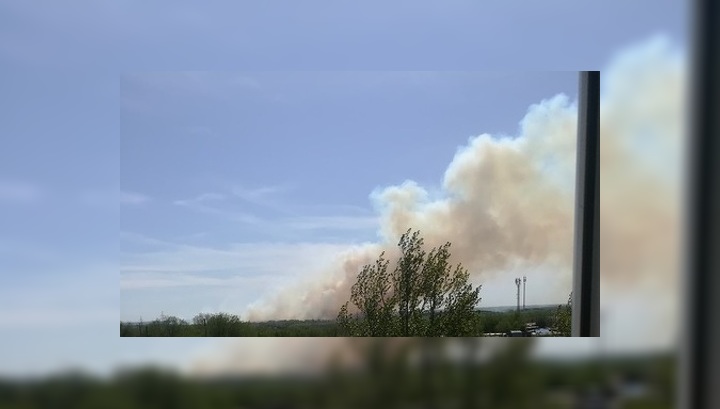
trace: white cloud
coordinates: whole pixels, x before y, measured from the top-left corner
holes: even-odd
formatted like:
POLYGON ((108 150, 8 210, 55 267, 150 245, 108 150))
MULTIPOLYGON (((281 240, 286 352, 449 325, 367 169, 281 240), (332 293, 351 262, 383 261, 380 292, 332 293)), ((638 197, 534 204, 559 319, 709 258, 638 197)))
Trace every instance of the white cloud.
POLYGON ((220 202, 225 200, 226 196, 218 193, 204 193, 194 198, 177 200, 173 202, 175 205, 188 208, 197 212, 219 216, 231 221, 249 224, 256 224, 261 222, 261 219, 247 212, 223 209, 206 204, 209 202, 220 202))
POLYGON ((308 217, 300 217, 287 219, 280 222, 284 225, 291 229, 306 230, 377 230, 379 227, 379 218, 374 216, 310 216, 308 217))
POLYGON ((151 200, 148 196, 138 193, 134 192, 120 191, 120 203, 126 205, 138 205, 143 204, 151 200))
MULTIPOLYGON (((178 244, 134 234, 125 233, 121 235, 121 239, 137 244, 153 246, 157 249, 136 253, 121 253, 122 260, 121 275, 127 277, 131 274, 150 274, 167 273, 166 277, 174 278, 177 282, 185 283, 193 279, 187 275, 216 274, 221 273, 226 277, 278 277, 299 276, 316 271, 331 262, 338 253, 346 250, 353 245, 320 243, 240 243, 217 247, 178 244)), ((211 280, 204 283, 215 283, 211 280)), ((135 275, 138 279, 143 276, 135 275)))
POLYGON ((278 196, 291 190, 290 186, 283 185, 267 186, 256 188, 248 188, 236 185, 229 188, 229 190, 233 196, 245 202, 264 207, 282 213, 291 213, 286 201, 281 200, 278 196))
POLYGON ((120 237, 121 241, 123 240, 137 244, 147 246, 174 247, 178 246, 177 244, 162 240, 145 236, 143 235, 130 232, 120 231, 120 237))
POLYGON ((38 186, 26 182, 7 180, 0 180, 0 203, 4 202, 11 203, 17 203, 24 204, 36 202, 42 197, 43 193, 38 186))
POLYGON ((136 206, 144 204, 152 200, 150 197, 141 193, 125 191, 120 191, 116 189, 110 188, 108 189, 99 189, 86 191, 80 194, 80 200, 83 204, 91 206, 114 207, 118 205, 136 206))
POLYGON ((286 215, 294 213, 282 202, 272 197, 290 188, 282 186, 269 186, 251 189, 236 186, 231 188, 230 196, 217 192, 203 193, 193 198, 177 200, 172 203, 202 213, 215 215, 233 221, 260 226, 267 232, 287 232, 291 230, 376 230, 379 222, 376 216, 367 216, 367 210, 353 206, 316 206, 323 211, 341 210, 345 212, 362 213, 362 215, 303 216, 289 216, 273 219, 264 219, 246 212, 229 208, 233 203, 232 199, 236 199, 278 211, 286 215), (226 205, 220 208, 221 203, 226 205))
POLYGON ((325 230, 346 230, 350 231, 363 230, 377 230, 380 222, 376 216, 368 215, 368 210, 353 206, 309 206, 302 210, 310 211, 319 209, 325 212, 339 211, 354 213, 359 215, 344 215, 298 216, 294 215, 297 210, 277 199, 277 195, 290 189, 286 186, 269 186, 251 189, 235 186, 230 189, 230 196, 219 193, 204 193, 190 199, 175 200, 174 205, 182 206, 202 213, 217 215, 231 221, 255 225, 262 228, 265 233, 276 233, 284 236, 294 231, 325 230), (264 219, 246 212, 229 208, 233 203, 238 206, 238 200, 271 209, 282 213, 287 216, 271 219, 264 219), (220 203, 226 204, 220 208, 220 203))
POLYGON ((194 198, 190 199, 176 200, 173 204, 184 206, 191 206, 203 202, 224 200, 225 196, 221 194, 217 193, 203 193, 194 198))
POLYGON ((175 239, 182 241, 191 241, 204 239, 210 236, 209 232, 205 231, 201 231, 203 232, 199 232, 188 234, 184 234, 176 236, 175 239))
POLYGON ((228 288, 233 287, 240 288, 245 287, 250 284, 264 284, 275 281, 280 279, 280 277, 251 277, 233 276, 224 278, 216 277, 204 276, 200 274, 188 274, 146 273, 141 272, 137 273, 127 273, 121 275, 120 286, 121 290, 131 290, 157 288, 188 287, 217 287, 228 288))
POLYGON ((239 186, 234 186, 231 190, 234 195, 244 200, 251 201, 260 201, 265 198, 271 195, 283 192, 288 190, 289 188, 285 186, 267 186, 256 188, 246 188, 239 186))

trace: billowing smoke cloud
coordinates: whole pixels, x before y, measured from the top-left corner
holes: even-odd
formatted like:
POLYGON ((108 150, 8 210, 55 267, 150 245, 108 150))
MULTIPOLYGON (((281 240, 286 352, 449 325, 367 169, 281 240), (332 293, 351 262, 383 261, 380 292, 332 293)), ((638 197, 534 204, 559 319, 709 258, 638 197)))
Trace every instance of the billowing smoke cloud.
MULTIPOLYGON (((575 105, 563 96, 552 98, 530 108, 517 137, 503 139, 485 135, 473 138, 461 149, 446 171, 443 197, 437 198, 413 182, 376 191, 373 197, 382 213, 381 233, 386 242, 361 246, 341 255, 335 265, 251 311, 250 316, 259 319, 280 316, 330 316, 345 297, 359 266, 372 261, 382 249, 394 248, 395 241, 408 225, 421 229, 431 243, 452 240, 456 258, 469 266, 476 279, 505 274, 516 264, 546 263, 558 267, 556 277, 569 287, 570 271, 575 148, 575 105)), ((680 274, 680 194, 682 170, 686 68, 683 55, 661 38, 627 48, 603 70, 601 141, 601 203, 602 341, 606 350, 627 351, 670 347, 677 336, 679 291, 675 288, 680 274)), ((256 371, 258 366, 279 371, 307 366, 309 355, 317 363, 319 358, 308 351, 342 352, 347 350, 350 339, 330 338, 326 339, 285 339, 282 344, 262 342, 270 351, 260 363, 247 365, 247 351, 258 346, 254 339, 235 340, 195 362, 193 370, 203 373, 256 371), (278 355, 277 351, 293 351, 278 355)), ((539 352, 552 355, 593 352, 598 344, 592 339, 561 343, 559 339, 539 339, 539 352)))
MULTIPOLYGON (((397 240, 409 228, 421 230, 428 247, 451 241, 454 263, 461 262, 468 268, 475 284, 499 276, 513 277, 516 270, 531 271, 536 268, 554 272, 547 291, 555 291, 557 300, 565 300, 571 289, 574 193, 577 123, 577 102, 566 95, 556 95, 531 106, 521 121, 518 134, 511 136, 482 134, 469 139, 467 145, 460 147, 445 172, 440 192, 436 194, 412 181, 376 190, 370 196, 381 217, 380 242, 357 247, 340 256, 328 269, 250 309, 244 317, 251 320, 283 318, 334 318, 341 304, 349 298, 349 290, 360 268, 385 250, 391 258, 397 255, 397 240)), ((667 41, 657 39, 619 55, 602 75, 601 170, 601 267, 603 278, 603 292, 650 280, 664 288, 670 288, 677 271, 679 219, 678 194, 680 162, 680 139, 683 129, 682 95, 684 88, 681 60, 667 41)))
POLYGON ((381 216, 381 243, 366 245, 341 256, 337 264, 331 267, 322 281, 295 288, 272 301, 268 307, 253 309, 247 318, 262 319, 275 317, 296 318, 316 317, 327 318, 335 317, 340 305, 348 298, 349 290, 359 269, 376 258, 381 251, 386 251, 391 258, 397 255, 397 240, 409 228, 421 230, 427 246, 436 246, 450 240, 454 262, 461 262, 469 268, 474 281, 482 282, 483 277, 523 266, 552 265, 568 291, 572 250, 573 175, 575 158, 576 105, 566 96, 560 95, 531 107, 521 126, 521 134, 516 137, 496 137, 486 134, 471 138, 467 146, 460 148, 445 173, 441 196, 433 198, 427 190, 411 181, 377 190, 370 195, 381 216))

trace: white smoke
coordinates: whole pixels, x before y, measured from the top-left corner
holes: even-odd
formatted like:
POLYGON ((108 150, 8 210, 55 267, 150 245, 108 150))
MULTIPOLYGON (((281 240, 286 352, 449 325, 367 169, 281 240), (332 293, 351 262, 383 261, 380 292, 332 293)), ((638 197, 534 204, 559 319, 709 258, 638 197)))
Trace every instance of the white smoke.
POLYGON ((341 256, 320 281, 301 285, 280 295, 267 306, 253 309, 247 317, 254 319, 281 318, 333 318, 346 298, 359 268, 377 258, 382 250, 392 257, 396 252, 396 244, 401 234, 409 228, 421 231, 427 245, 436 246, 450 240, 454 262, 461 262, 469 268, 475 282, 491 274, 501 274, 505 269, 531 266, 550 265, 557 271, 557 279, 565 282, 568 292, 572 251, 573 170, 575 157, 576 105, 567 96, 559 95, 531 107, 521 124, 521 134, 513 138, 498 138, 485 134, 470 139, 467 146, 460 148, 445 174, 441 199, 431 199, 427 190, 412 181, 378 190, 370 195, 381 216, 381 243, 363 246, 341 256))
MULTIPOLYGON (((370 196, 380 216, 380 242, 357 247, 341 255, 327 270, 252 307, 245 316, 252 320, 287 318, 334 318, 341 304, 348 299, 349 289, 362 265, 372 262, 384 250, 391 258, 396 255, 398 237, 409 228, 421 231, 428 246, 435 246, 450 240, 453 262, 461 262, 469 269, 473 282, 480 283, 495 277, 514 276, 515 269, 552 271, 543 289, 555 292, 554 299, 565 300, 571 288, 574 188, 577 128, 577 102, 565 95, 556 95, 532 105, 520 122, 519 133, 511 137, 483 134, 470 138, 466 146, 460 147, 446 170, 440 195, 430 195, 429 190, 412 181, 376 190, 370 196)), ((613 292, 639 286, 650 280, 664 293, 665 303, 674 298, 670 294, 678 268, 679 201, 677 196, 679 183, 681 137, 684 124, 683 110, 684 70, 681 57, 665 39, 655 39, 620 53, 602 73, 601 120, 601 266, 604 305, 613 292)))
MULTIPOLYGON (((601 208, 602 340, 540 339, 538 354, 562 356, 592 353, 601 343, 607 351, 646 351, 652 348, 668 348, 677 338, 679 293, 675 287, 680 274, 680 190, 682 169, 686 69, 683 56, 667 39, 659 38, 630 47, 614 58, 602 73, 601 172, 601 208)), ((382 214, 382 234, 386 242, 360 247, 346 254, 318 278, 299 285, 257 310, 256 319, 288 314, 301 317, 330 315, 345 296, 359 266, 374 259, 381 250, 393 246, 397 237, 409 225, 421 229, 431 243, 451 239, 455 257, 470 266, 473 273, 481 278, 492 272, 502 275, 511 263, 549 263, 557 267, 556 277, 569 286, 574 175, 575 103, 560 95, 530 108, 517 138, 498 139, 486 134, 472 139, 460 150, 446 171, 443 198, 433 200, 425 189, 413 182, 376 191, 373 196, 382 214)), ((302 350, 345 351, 347 339, 285 340, 280 348, 297 352, 278 359, 271 355, 263 365, 297 366, 308 362, 302 350)), ((236 340, 197 362, 205 373, 248 371, 242 360, 226 359, 232 351, 247 351, 252 340, 236 340)))

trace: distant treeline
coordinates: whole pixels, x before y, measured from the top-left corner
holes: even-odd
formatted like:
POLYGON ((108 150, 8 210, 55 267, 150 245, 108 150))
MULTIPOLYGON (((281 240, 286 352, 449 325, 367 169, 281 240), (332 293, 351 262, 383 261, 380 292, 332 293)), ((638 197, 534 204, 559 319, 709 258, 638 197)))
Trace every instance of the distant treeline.
POLYGON ((264 337, 330 337, 337 336, 337 323, 333 320, 290 320, 259 322, 251 322, 243 321, 236 315, 224 313, 217 313, 213 314, 200 314, 194 317, 191 322, 172 316, 164 316, 149 322, 130 323, 120 322, 120 336, 125 337, 264 337))
MULTIPOLYGON (((259 322, 251 322, 243 321, 236 315, 224 313, 200 314, 188 321, 172 316, 162 316, 154 321, 134 323, 120 322, 120 333, 121 337, 326 337, 345 336, 336 320, 286 320, 259 322)), ((503 333, 513 330, 522 330, 527 323, 533 323, 542 328, 558 328, 558 308, 533 308, 528 310, 499 312, 487 311, 475 311, 477 318, 473 336, 483 336, 488 333, 503 333)))

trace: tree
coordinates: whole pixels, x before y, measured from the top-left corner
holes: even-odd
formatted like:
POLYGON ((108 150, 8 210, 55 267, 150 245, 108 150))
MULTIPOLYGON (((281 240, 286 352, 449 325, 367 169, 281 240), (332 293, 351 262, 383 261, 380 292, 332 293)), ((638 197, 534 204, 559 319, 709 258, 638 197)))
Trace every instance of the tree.
POLYGON ((391 295, 391 277, 387 270, 389 261, 384 258, 384 251, 374 264, 364 266, 359 274, 356 282, 351 289, 351 298, 349 302, 342 306, 338 316, 338 323, 350 336, 388 336, 394 333, 394 322, 393 311, 396 299, 391 295), (347 308, 350 301, 362 312, 364 319, 358 320, 350 316, 347 308))
POLYGON ((234 337, 247 335, 248 330, 247 325, 240 320, 238 316, 224 313, 218 313, 207 316, 207 326, 209 331, 209 335, 213 337, 234 337))
POLYGON ((411 330, 410 325, 411 320, 414 321, 415 326, 419 325, 418 306, 421 297, 419 293, 422 289, 421 285, 423 280, 421 274, 424 264, 426 260, 425 253, 422 249, 424 242, 418 231, 411 234, 409 229, 400 239, 399 246, 401 250, 401 255, 394 272, 392 276, 393 282, 393 290, 396 295, 401 325, 401 335, 409 336, 421 329, 416 327, 411 330))
POLYGON ((478 315, 475 311, 479 298, 480 286, 476 287, 469 283, 469 272, 461 265, 451 266, 449 261, 451 244, 448 242, 427 252, 423 250, 424 242, 419 233, 410 229, 400 237, 399 245, 401 253, 392 272, 387 271, 390 263, 382 252, 374 264, 365 265, 358 275, 356 283, 352 286, 350 300, 341 307, 337 319, 339 330, 346 335, 355 336, 468 336, 479 335, 478 315), (351 313, 351 304, 357 312, 351 313))
POLYGON ((188 324, 183 320, 174 316, 165 316, 164 313, 161 317, 160 325, 162 329, 162 336, 174 337, 181 335, 181 330, 188 324))
POLYGON ((203 336, 207 337, 208 335, 208 325, 211 315, 212 314, 204 313, 200 313, 193 318, 193 323, 197 326, 202 328, 203 330, 203 336))
POLYGON ((572 308, 572 294, 571 292, 566 305, 559 305, 555 314, 554 320, 555 322, 555 329, 559 336, 571 336, 572 308))
POLYGON ((479 315, 475 313, 475 307, 480 300, 479 293, 481 286, 473 289, 472 285, 468 283, 469 277, 469 272, 460 265, 455 268, 452 274, 448 276, 449 282, 445 304, 443 332, 447 336, 475 336, 479 325, 479 315))

